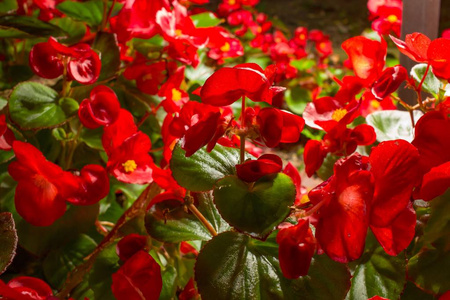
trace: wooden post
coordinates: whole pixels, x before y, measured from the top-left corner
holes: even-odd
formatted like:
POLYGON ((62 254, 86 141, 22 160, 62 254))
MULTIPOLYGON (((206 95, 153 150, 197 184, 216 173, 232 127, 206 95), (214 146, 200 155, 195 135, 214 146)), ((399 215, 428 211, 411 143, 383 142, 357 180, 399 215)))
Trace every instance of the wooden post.
MULTIPOLYGON (((420 32, 426 35, 432 40, 438 37, 441 0, 403 0, 403 11, 402 18, 401 37, 404 41, 405 36, 414 32, 420 32)), ((410 90, 401 88, 399 91, 399 96, 406 102, 410 104, 415 104, 415 93, 410 90)), ((401 54, 400 57, 400 62, 409 72, 416 63, 406 56, 401 54)))

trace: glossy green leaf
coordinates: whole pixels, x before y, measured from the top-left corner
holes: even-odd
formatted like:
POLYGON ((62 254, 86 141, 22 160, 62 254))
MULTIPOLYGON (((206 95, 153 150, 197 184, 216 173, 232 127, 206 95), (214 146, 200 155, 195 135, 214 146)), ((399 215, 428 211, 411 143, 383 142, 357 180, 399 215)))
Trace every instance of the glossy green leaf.
POLYGON ((70 1, 66 1, 61 3, 57 5, 57 9, 61 11, 70 17, 78 21, 82 21, 87 23, 90 27, 95 27, 101 24, 102 20, 103 12, 103 5, 102 1, 98 0, 93 0, 89 1, 83 2, 70 1))
POLYGON ((118 70, 120 65, 120 52, 116 36, 112 33, 101 32, 97 34, 97 35, 92 48, 99 51, 102 54, 100 55, 101 61, 101 72, 98 81, 108 79, 114 76, 118 70))
POLYGON ((107 300, 116 299, 113 294, 111 289, 112 283, 112 274, 116 272, 119 268, 119 258, 116 253, 116 244, 113 244, 101 252, 97 257, 90 273, 88 281, 90 287, 93 291, 95 296, 94 300, 107 300))
POLYGON ((296 86, 286 91, 285 94, 286 103, 291 111, 298 114, 302 114, 307 104, 308 103, 312 101, 310 93, 311 92, 306 89, 299 87, 296 86))
MULTIPOLYGON (((431 66, 423 82, 422 86, 422 90, 430 93, 436 96, 439 92, 439 90, 443 85, 437 77, 433 74, 431 66)), ((417 64, 411 69, 410 74, 411 76, 415 81, 417 85, 421 82, 425 74, 425 72, 427 68, 427 64, 417 64)))
POLYGON ((228 176, 218 181, 214 189, 214 198, 217 208, 224 219, 231 225, 240 231, 246 232, 252 236, 262 239, 268 236, 273 229, 287 217, 290 212, 290 206, 292 206, 295 198, 295 187, 290 177, 282 173, 272 176, 266 176, 260 179, 253 184, 248 184, 242 181, 236 176, 228 176))
POLYGON ((278 246, 275 241, 275 234, 264 242, 253 239, 248 236, 235 232, 225 232, 215 237, 205 245, 198 256, 195 268, 195 276, 199 291, 203 300, 250 300, 269 299, 273 300, 280 299, 325 300, 343 299, 350 285, 350 274, 346 266, 333 261, 324 255, 314 257, 307 276, 294 280, 285 279, 280 270, 278 259, 278 246))
POLYGON ((176 281, 177 277, 177 269, 172 266, 167 266, 162 272, 162 279, 163 283, 161 293, 159 299, 160 300, 168 300, 173 299, 177 289, 176 281))
POLYGON ((22 219, 17 222, 17 230, 19 238, 19 244, 26 250, 37 256, 40 256, 54 248, 55 244, 61 244, 68 243, 77 237, 79 234, 88 232, 93 227, 98 215, 99 205, 84 206, 70 206, 69 208, 63 216, 50 226, 44 227, 33 226, 22 219))
POLYGON ((0 38, 21 38, 33 36, 44 37, 52 36, 56 38, 59 37, 64 37, 67 35, 66 32, 59 27, 55 25, 42 21, 34 17, 29 16, 11 15, 4 15, 0 17, 0 38))
POLYGON ((195 27, 199 28, 204 27, 213 27, 218 25, 224 21, 223 19, 220 19, 215 16, 216 15, 211 12, 206 12, 197 14, 190 16, 195 26, 195 27))
POLYGON ((86 235, 82 234, 77 237, 77 238, 63 246, 64 247, 57 248, 49 252, 44 261, 42 266, 47 282, 55 288, 60 288, 66 279, 68 273, 76 267, 84 262, 84 258, 88 256, 93 251, 97 245, 93 239, 86 235))
POLYGON ((310 59, 302 59, 298 60, 293 60, 289 63, 298 70, 301 71, 306 71, 310 69, 316 65, 316 63, 314 60, 310 59))
POLYGON ((366 248, 361 258, 354 262, 355 268, 352 280, 352 285, 348 295, 347 299, 352 300, 365 300, 377 295, 389 299, 398 299, 403 290, 406 280, 406 259, 404 253, 397 256, 389 256, 378 243, 371 233, 366 242, 366 248))
MULTIPOLYGON (((366 117, 366 122, 373 127, 376 133, 377 137, 377 141, 380 142, 398 139, 403 139, 410 142, 414 139, 414 129, 412 126, 410 113, 405 111, 391 110, 385 110, 383 111, 377 111, 370 114, 366 117)), ((422 113, 414 110, 414 120, 416 124, 418 120, 421 117, 422 113)))
POLYGON ((0 213, 0 274, 2 274, 11 263, 16 253, 17 243, 18 239, 14 221, 12 214, 8 212, 3 212, 5 213, 0 213))
POLYGON ((83 127, 81 130, 80 136, 80 140, 82 141, 91 148, 103 151, 103 147, 101 138, 102 138, 103 131, 103 127, 101 127, 94 129, 90 129, 83 127))
POLYGON ((65 44, 74 44, 80 41, 84 36, 86 32, 86 27, 84 23, 82 22, 76 21, 70 18, 64 17, 60 18, 53 18, 50 22, 50 23, 55 25, 67 32, 67 37, 63 39, 59 41, 65 44))
MULTIPOLYGON (((177 243, 182 241, 197 240, 210 240, 212 236, 203 224, 191 213, 186 212, 184 204, 176 200, 167 200, 154 205, 148 210, 145 221, 147 231, 151 237, 163 242, 177 243)), ((200 193, 194 195, 198 201, 198 209, 212 225, 217 232, 221 232, 229 229, 229 225, 221 218, 214 205, 211 193, 200 193)))
POLYGON ((171 161, 170 162, 170 168, 174 177, 178 184, 187 189, 193 191, 207 191, 212 189, 217 180, 224 178, 226 176, 235 174, 235 165, 239 163, 240 158, 239 149, 225 147, 218 145, 210 153, 206 152, 205 148, 200 149, 196 153, 189 157, 185 157, 185 152, 178 143, 173 152, 171 161))
POLYGON ((76 112, 78 108, 78 103, 74 100, 70 98, 63 98, 59 99, 58 93, 49 87, 35 82, 23 82, 16 86, 10 96, 9 103, 9 109, 12 121, 23 129, 37 129, 53 127, 63 123, 67 121, 68 117, 76 112))

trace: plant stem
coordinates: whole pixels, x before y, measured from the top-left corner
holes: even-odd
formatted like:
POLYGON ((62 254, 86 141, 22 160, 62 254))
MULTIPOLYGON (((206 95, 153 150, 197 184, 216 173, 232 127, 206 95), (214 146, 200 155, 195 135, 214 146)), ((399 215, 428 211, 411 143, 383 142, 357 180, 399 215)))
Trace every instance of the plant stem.
POLYGON ((242 96, 241 105, 241 129, 242 133, 240 135, 240 164, 242 164, 244 162, 245 158, 245 136, 246 136, 244 132, 245 132, 245 96, 242 96))
POLYGON ((418 94, 418 98, 419 106, 422 110, 424 108, 422 101, 421 89, 424 81, 428 73, 430 66, 429 62, 428 64, 424 74, 423 77, 420 82, 416 90, 417 94, 418 94))
POLYGON ((119 231, 122 226, 129 220, 136 217, 145 212, 148 205, 152 198, 159 194, 161 189, 157 184, 153 182, 146 187, 146 188, 127 211, 121 216, 115 225, 111 230, 90 255, 85 258, 85 262, 78 266, 69 273, 61 290, 56 296, 60 299, 65 299, 76 286, 82 282, 84 277, 91 269, 97 257, 103 250, 114 242, 120 235, 119 231))
POLYGON ((192 196, 191 196, 189 191, 188 190, 185 200, 186 198, 186 205, 189 210, 197 217, 202 224, 206 227, 213 237, 218 235, 216 231, 211 224, 195 206, 193 203, 194 201, 192 196))

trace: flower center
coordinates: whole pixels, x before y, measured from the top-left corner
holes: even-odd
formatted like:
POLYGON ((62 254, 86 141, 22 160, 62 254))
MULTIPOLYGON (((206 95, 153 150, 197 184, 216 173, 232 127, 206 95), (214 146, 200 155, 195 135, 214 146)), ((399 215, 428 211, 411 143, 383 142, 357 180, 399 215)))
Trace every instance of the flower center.
POLYGON ((395 15, 389 15, 387 18, 387 19, 390 23, 394 23, 398 21, 398 17, 395 15))
POLYGON ((137 166, 136 162, 133 160, 127 160, 126 162, 121 165, 124 167, 125 172, 130 173, 134 172, 136 170, 137 166))
POLYGON ((222 46, 221 45, 220 49, 222 52, 226 52, 230 51, 231 48, 229 43, 227 42, 222 46))
POLYGON ((172 100, 174 101, 178 101, 180 100, 182 95, 180 91, 178 89, 174 88, 172 90, 172 100))
POLYGON ((376 100, 372 100, 370 103, 370 104, 373 108, 378 109, 380 106, 380 102, 376 100))
POLYGON ((333 112, 332 117, 332 119, 339 122, 347 113, 347 110, 345 109, 339 108, 341 109, 337 109, 333 112))
POLYGON ((177 36, 181 36, 182 34, 182 30, 178 29, 175 30, 175 35, 177 36))

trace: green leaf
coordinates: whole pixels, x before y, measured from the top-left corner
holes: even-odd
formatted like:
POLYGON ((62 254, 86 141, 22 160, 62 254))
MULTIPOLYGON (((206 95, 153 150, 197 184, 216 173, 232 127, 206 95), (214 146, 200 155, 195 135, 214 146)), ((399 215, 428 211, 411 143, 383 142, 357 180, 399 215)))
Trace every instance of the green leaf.
POLYGON ((352 285, 348 295, 348 300, 365 300, 377 295, 389 299, 398 299, 406 282, 406 262, 405 255, 389 256, 377 242, 372 234, 366 243, 366 248, 362 257, 354 263, 356 266, 352 280, 352 285))
POLYGON ((239 164, 240 156, 239 149, 233 148, 229 148, 218 145, 209 153, 203 148, 197 151, 196 153, 189 157, 185 157, 185 151, 177 144, 173 152, 172 158, 170 162, 170 168, 175 179, 182 187, 192 191, 207 191, 212 189, 217 180, 224 178, 226 176, 235 174, 235 165, 239 164))
POLYGON ((67 121, 68 117, 78 109, 78 105, 76 101, 70 98, 65 98, 59 99, 58 93, 49 87, 35 82, 24 82, 17 85, 10 96, 9 103, 9 109, 12 121, 23 129, 38 129, 52 127, 59 125, 67 121))
POLYGON ((3 14, 8 14, 16 10, 17 10, 18 6, 17 1, 13 0, 4 0, 0 1, 0 13, 3 14))
POLYGON ((101 61, 101 72, 98 81, 108 79, 114 76, 118 70, 120 66, 120 51, 118 45, 117 39, 115 34, 103 32, 97 33, 97 35, 92 48, 99 51, 102 54, 100 55, 101 61))
POLYGON ((214 189, 214 198, 217 208, 224 219, 231 225, 240 231, 244 231, 254 237, 264 239, 268 236, 275 226, 282 222, 288 215, 295 199, 295 187, 290 177, 282 173, 272 176, 264 176, 253 184, 248 184, 242 181, 236 176, 229 176, 218 181, 214 189))
POLYGON ((14 221, 12 214, 8 212, 3 212, 5 213, 0 213, 0 275, 4 272, 11 263, 16 253, 18 239, 14 221))
POLYGON ((321 166, 317 171, 317 175, 318 175, 320 179, 324 180, 324 181, 331 177, 334 173, 334 166, 335 162, 341 157, 328 153, 324 160, 324 161, 321 166))
POLYGON ((291 89, 289 89, 285 92, 285 96, 286 102, 288 106, 291 111, 298 114, 302 114, 307 104, 308 103, 312 101, 310 93, 308 90, 296 86, 291 89))
POLYGON ((67 1, 63 2, 57 5, 57 9, 61 11, 70 17, 78 21, 82 21, 87 23, 91 27, 95 27, 101 24, 103 15, 103 5, 102 1, 98 0, 93 0, 84 2, 67 1))
POLYGON ((293 60, 290 62, 290 66, 291 65, 300 71, 306 71, 310 69, 316 65, 316 63, 314 60, 310 59, 302 59, 298 60, 293 60))
MULTIPOLYGON (((403 139, 409 142, 413 141, 414 135, 414 129, 412 126, 410 113, 405 111, 391 110, 385 110, 383 111, 377 111, 370 114, 366 117, 366 123, 374 127, 377 137, 377 141, 380 142, 398 139, 403 139)), ((416 124, 418 120, 421 117, 422 113, 418 111, 414 111, 414 119, 416 124)))
POLYGON ((40 256, 52 249, 58 244, 62 244, 67 243, 76 238, 79 234, 88 232, 94 224, 97 218, 99 206, 97 203, 96 205, 84 206, 70 206, 69 208, 63 216, 50 226, 44 227, 33 226, 22 219, 17 222, 17 230, 19 238, 19 244, 26 250, 37 256, 40 256))
POLYGON ((223 19, 219 19, 211 12, 205 12, 203 13, 196 14, 190 16, 195 26, 195 27, 199 28, 206 27, 214 27, 218 25, 224 21, 223 19))
POLYGON ((83 127, 81 130, 80 136, 80 140, 81 140, 89 146, 89 147, 94 149, 103 151, 104 149, 102 143, 103 126, 95 129, 90 129, 83 127))
POLYGON ((83 263, 85 258, 94 250, 97 245, 93 239, 86 235, 82 234, 77 237, 77 238, 63 246, 54 250, 50 251, 43 262, 43 268, 44 274, 48 282, 55 288, 60 289, 69 272, 73 270, 77 266, 83 263))
MULTIPOLYGON (((424 81, 423 80, 422 89, 423 90, 430 93, 436 97, 438 96, 439 90, 443 85, 439 79, 434 75, 430 67, 424 81)), ((410 74, 417 84, 418 85, 422 80, 424 76, 425 72, 427 68, 427 64, 417 64, 411 69, 410 74)))
POLYGON ((274 233, 267 241, 262 242, 236 232, 225 232, 215 237, 205 245, 198 256, 195 268, 195 276, 199 291, 203 300, 235 300, 281 299, 326 300, 343 299, 350 285, 350 274, 346 266, 333 261, 324 255, 314 256, 308 275, 295 280, 286 279, 281 273, 278 260, 278 246, 275 241, 274 233))
POLYGON ((61 39, 60 42, 62 42, 66 44, 74 44, 80 41, 84 36, 86 32, 86 27, 84 23, 83 22, 79 22, 72 19, 70 18, 64 17, 62 18, 53 18, 50 22, 50 23, 55 25, 67 32, 67 38, 61 39))
POLYGON ((52 36, 56 38, 59 37, 63 37, 67 36, 66 32, 59 27, 55 25, 39 20, 37 18, 29 16, 9 15, 0 16, 0 38, 23 38, 33 36, 43 37, 47 37, 52 36))
POLYGON ((411 282, 407 281, 405 288, 402 294, 400 299, 407 300, 433 300, 436 298, 431 295, 426 293, 417 287, 411 282))
POLYGON ((111 289, 112 283, 112 274, 116 272, 119 268, 119 258, 116 253, 116 244, 113 244, 101 252, 97 257, 88 278, 90 288, 93 290, 96 300, 107 300, 116 299, 113 294, 111 289))
MULTIPOLYGON (((145 221, 146 228, 149 235, 157 240, 164 242, 177 243, 182 241, 199 240, 210 240, 212 236, 202 223, 191 213, 187 213, 184 204, 177 200, 165 200, 154 205, 148 210, 145 221)), ((211 193, 200 193, 194 195, 198 201, 198 209, 212 225, 217 232, 222 232, 229 229, 229 225, 221 218, 214 205, 211 193)))
POLYGON ((173 298, 176 293, 177 287, 176 283, 177 275, 177 269, 172 266, 167 266, 162 272, 162 282, 163 280, 162 290, 160 295, 159 300, 168 300, 173 299, 173 298))

